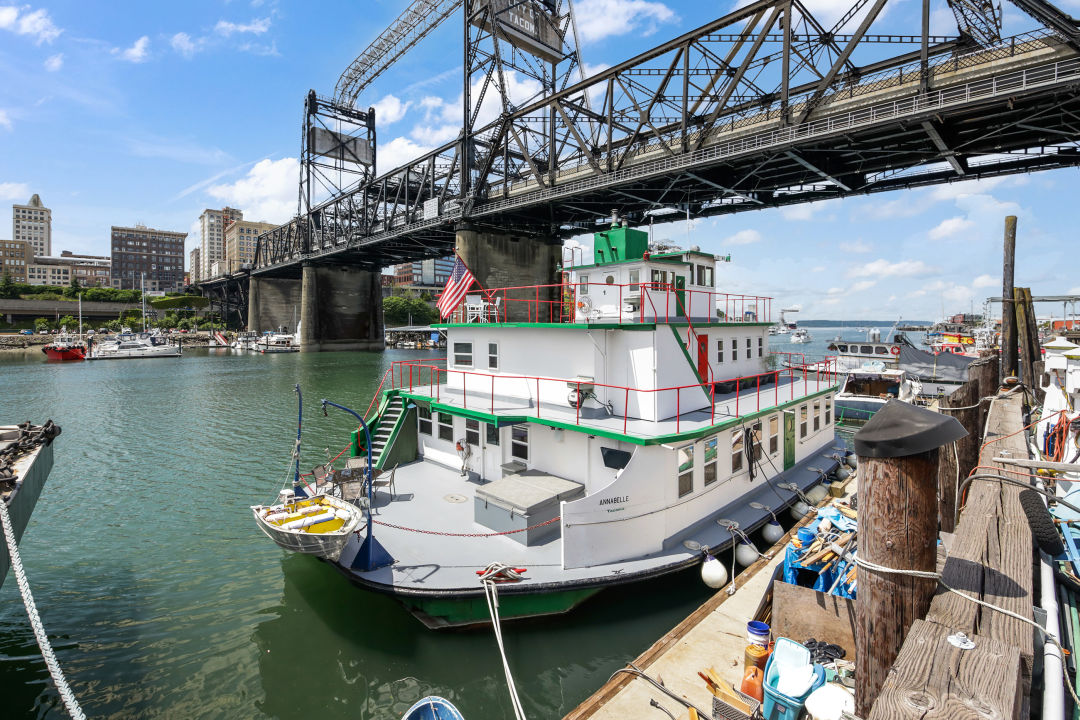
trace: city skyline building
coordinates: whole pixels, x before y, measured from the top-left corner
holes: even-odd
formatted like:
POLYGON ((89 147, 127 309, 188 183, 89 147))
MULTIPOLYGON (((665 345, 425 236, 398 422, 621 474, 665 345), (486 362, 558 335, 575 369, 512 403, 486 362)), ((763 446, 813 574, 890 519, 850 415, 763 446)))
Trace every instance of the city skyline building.
POLYGON ((200 267, 200 261, 201 247, 194 247, 189 254, 188 277, 188 283, 195 283, 201 278, 200 267))
POLYGON ((452 271, 455 259, 451 256, 442 258, 429 258, 424 260, 398 264, 393 266, 392 287, 399 288, 419 287, 426 288, 441 288, 448 280, 452 271))
POLYGON ((34 260, 33 249, 29 242, 16 240, 0 240, 0 278, 7 274, 14 283, 28 283, 28 271, 34 260))
POLYGON ((184 243, 188 233, 155 229, 137 223, 134 227, 112 226, 111 231, 111 280, 113 288, 128 289, 140 289, 141 276, 145 275, 145 291, 174 291, 182 288, 184 269, 184 243))
POLYGON ((25 241, 31 244, 34 256, 49 256, 51 252, 51 210, 44 206, 38 194, 34 194, 26 205, 12 204, 12 239, 18 241, 25 241))
POLYGON ((243 265, 253 263, 255 250, 256 240, 259 234, 269 231, 278 226, 272 223, 241 220, 236 220, 228 224, 225 230, 225 272, 230 274, 242 269, 243 265))
POLYGON ((213 265, 225 259, 225 229, 229 223, 243 220, 243 211, 227 206, 219 210, 211 209, 205 209, 199 218, 200 224, 200 230, 199 279, 204 280, 213 277, 212 273, 213 265))

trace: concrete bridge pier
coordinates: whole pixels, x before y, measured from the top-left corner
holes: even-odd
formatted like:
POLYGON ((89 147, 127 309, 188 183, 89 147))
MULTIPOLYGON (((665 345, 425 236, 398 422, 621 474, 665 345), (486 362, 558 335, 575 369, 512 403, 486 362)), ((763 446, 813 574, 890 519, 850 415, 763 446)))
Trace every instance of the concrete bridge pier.
MULTIPOLYGON (((456 230, 456 251, 481 285, 487 289, 541 285, 556 285, 559 281, 558 268, 562 260, 562 241, 556 238, 545 239, 519 234, 493 232, 462 223, 456 230)), ((534 303, 521 303, 509 302, 505 311, 506 318, 511 321, 548 321, 548 309, 553 306, 549 303, 542 303, 539 309, 540 317, 534 303)), ((541 301, 558 301, 560 293, 556 286, 538 294, 541 301)), ((510 291, 509 298, 536 300, 536 294, 510 291)))
POLYGON ((259 332, 285 327, 290 332, 295 331, 295 323, 300 318, 301 304, 301 280, 297 279, 251 276, 249 283, 248 312, 247 328, 252 331, 259 332))
POLYGON ((336 350, 382 350, 385 345, 383 335, 381 273, 342 267, 319 266, 307 263, 302 266, 300 324, 301 352, 312 352, 336 350))

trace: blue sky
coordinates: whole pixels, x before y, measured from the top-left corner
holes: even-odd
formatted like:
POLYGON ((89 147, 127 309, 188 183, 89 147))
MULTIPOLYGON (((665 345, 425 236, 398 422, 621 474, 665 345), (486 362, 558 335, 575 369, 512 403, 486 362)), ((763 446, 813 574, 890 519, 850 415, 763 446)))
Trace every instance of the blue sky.
MULTIPOLYGON (((203 208, 232 204, 254 220, 283 221, 295 212, 302 102, 309 87, 329 96, 340 71, 408 4, 406 0, 348 0, 313 3, 258 1, 160 3, 59 1, 11 6, 0 0, 0 203, 23 202, 36 192, 53 211, 54 249, 107 255, 110 225, 135 223, 190 232, 188 248, 198 244, 197 218, 203 208)), ((1080 293, 1075 261, 1080 246, 1074 205, 1079 170, 1057 171, 754 212, 696 222, 657 225, 655 237, 734 256, 718 275, 723 290, 773 295, 784 305, 800 304, 805 318, 932 317, 979 307, 984 297, 999 291, 1003 216, 1019 215, 1017 284, 1031 286, 1037 294, 1080 293)), ((364 102, 377 106, 380 171, 394 166, 455 135, 461 71, 460 16, 444 24, 365 93, 364 102)), ((589 68, 609 66, 723 14, 736 3, 683 0, 576 0, 584 58, 589 68)), ((916 0, 893 0, 875 29, 914 32, 919 6, 916 0)), ((845 10, 846 0, 812 0, 809 4, 824 20, 835 18, 845 10)), ((934 0, 934 32, 953 33, 948 9, 934 0)), ((1005 4, 1005 35, 1028 29, 1025 19, 1005 4)), ((1080 0, 1062 0, 1062 6, 1077 15, 1080 0)), ((10 225, 0 224, 0 238, 10 235, 10 225)))

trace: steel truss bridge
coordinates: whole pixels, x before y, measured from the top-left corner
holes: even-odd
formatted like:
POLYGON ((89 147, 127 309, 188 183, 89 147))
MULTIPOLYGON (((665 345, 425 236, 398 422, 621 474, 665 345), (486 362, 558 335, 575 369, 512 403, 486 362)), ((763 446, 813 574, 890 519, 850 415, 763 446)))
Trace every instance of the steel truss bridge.
POLYGON ((518 103, 506 90, 504 73, 522 68, 521 51, 509 47, 494 23, 477 22, 479 0, 465 0, 465 86, 482 99, 468 95, 459 137, 417 159, 304 209, 295 219, 259 237, 254 274, 296 277, 302 262, 351 265, 376 270, 395 263, 448 254, 461 224, 540 238, 566 237, 594 231, 615 212, 632 224, 699 218, 813 201, 1080 164, 1080 33, 1075 20, 1043 0, 1013 0, 1040 28, 1018 36, 1001 38, 993 6, 950 0, 960 31, 956 37, 929 34, 929 3, 924 0, 921 29, 909 35, 871 33, 888 0, 859 0, 830 28, 823 25, 797 0, 760 0, 577 83, 554 62, 536 77, 547 80, 540 96, 518 103), (484 91, 502 96, 493 118, 479 123, 484 91))

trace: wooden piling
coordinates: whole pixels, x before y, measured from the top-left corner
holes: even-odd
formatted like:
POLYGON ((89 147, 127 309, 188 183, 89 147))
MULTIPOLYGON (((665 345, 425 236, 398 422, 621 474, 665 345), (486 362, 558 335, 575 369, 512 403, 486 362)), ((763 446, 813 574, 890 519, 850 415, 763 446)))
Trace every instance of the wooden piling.
POLYGON ((980 407, 980 388, 977 370, 969 369, 969 381, 941 401, 940 405, 942 412, 956 419, 969 434, 942 450, 939 457, 938 473, 939 513, 939 529, 943 532, 953 532, 955 524, 956 495, 959 478, 966 477, 977 462, 980 407), (961 408, 951 411, 947 408, 961 408))
POLYGON ((1016 216, 1006 216, 1005 221, 1003 273, 1002 308, 1002 335, 1001 345, 1003 356, 1001 369, 1003 376, 1015 376, 1018 371, 1017 337, 1015 320, 1014 297, 1014 275, 1015 247, 1017 220, 1016 216))
MULTIPOLYGON (((859 555, 867 561, 890 568, 933 572, 936 566, 938 449, 916 455, 890 458, 859 458, 859 467, 864 474, 860 483, 859 532, 860 538, 859 555)), ((928 611, 937 583, 935 579, 869 571, 860 567, 856 624, 856 715, 867 717, 911 626, 928 611)))

